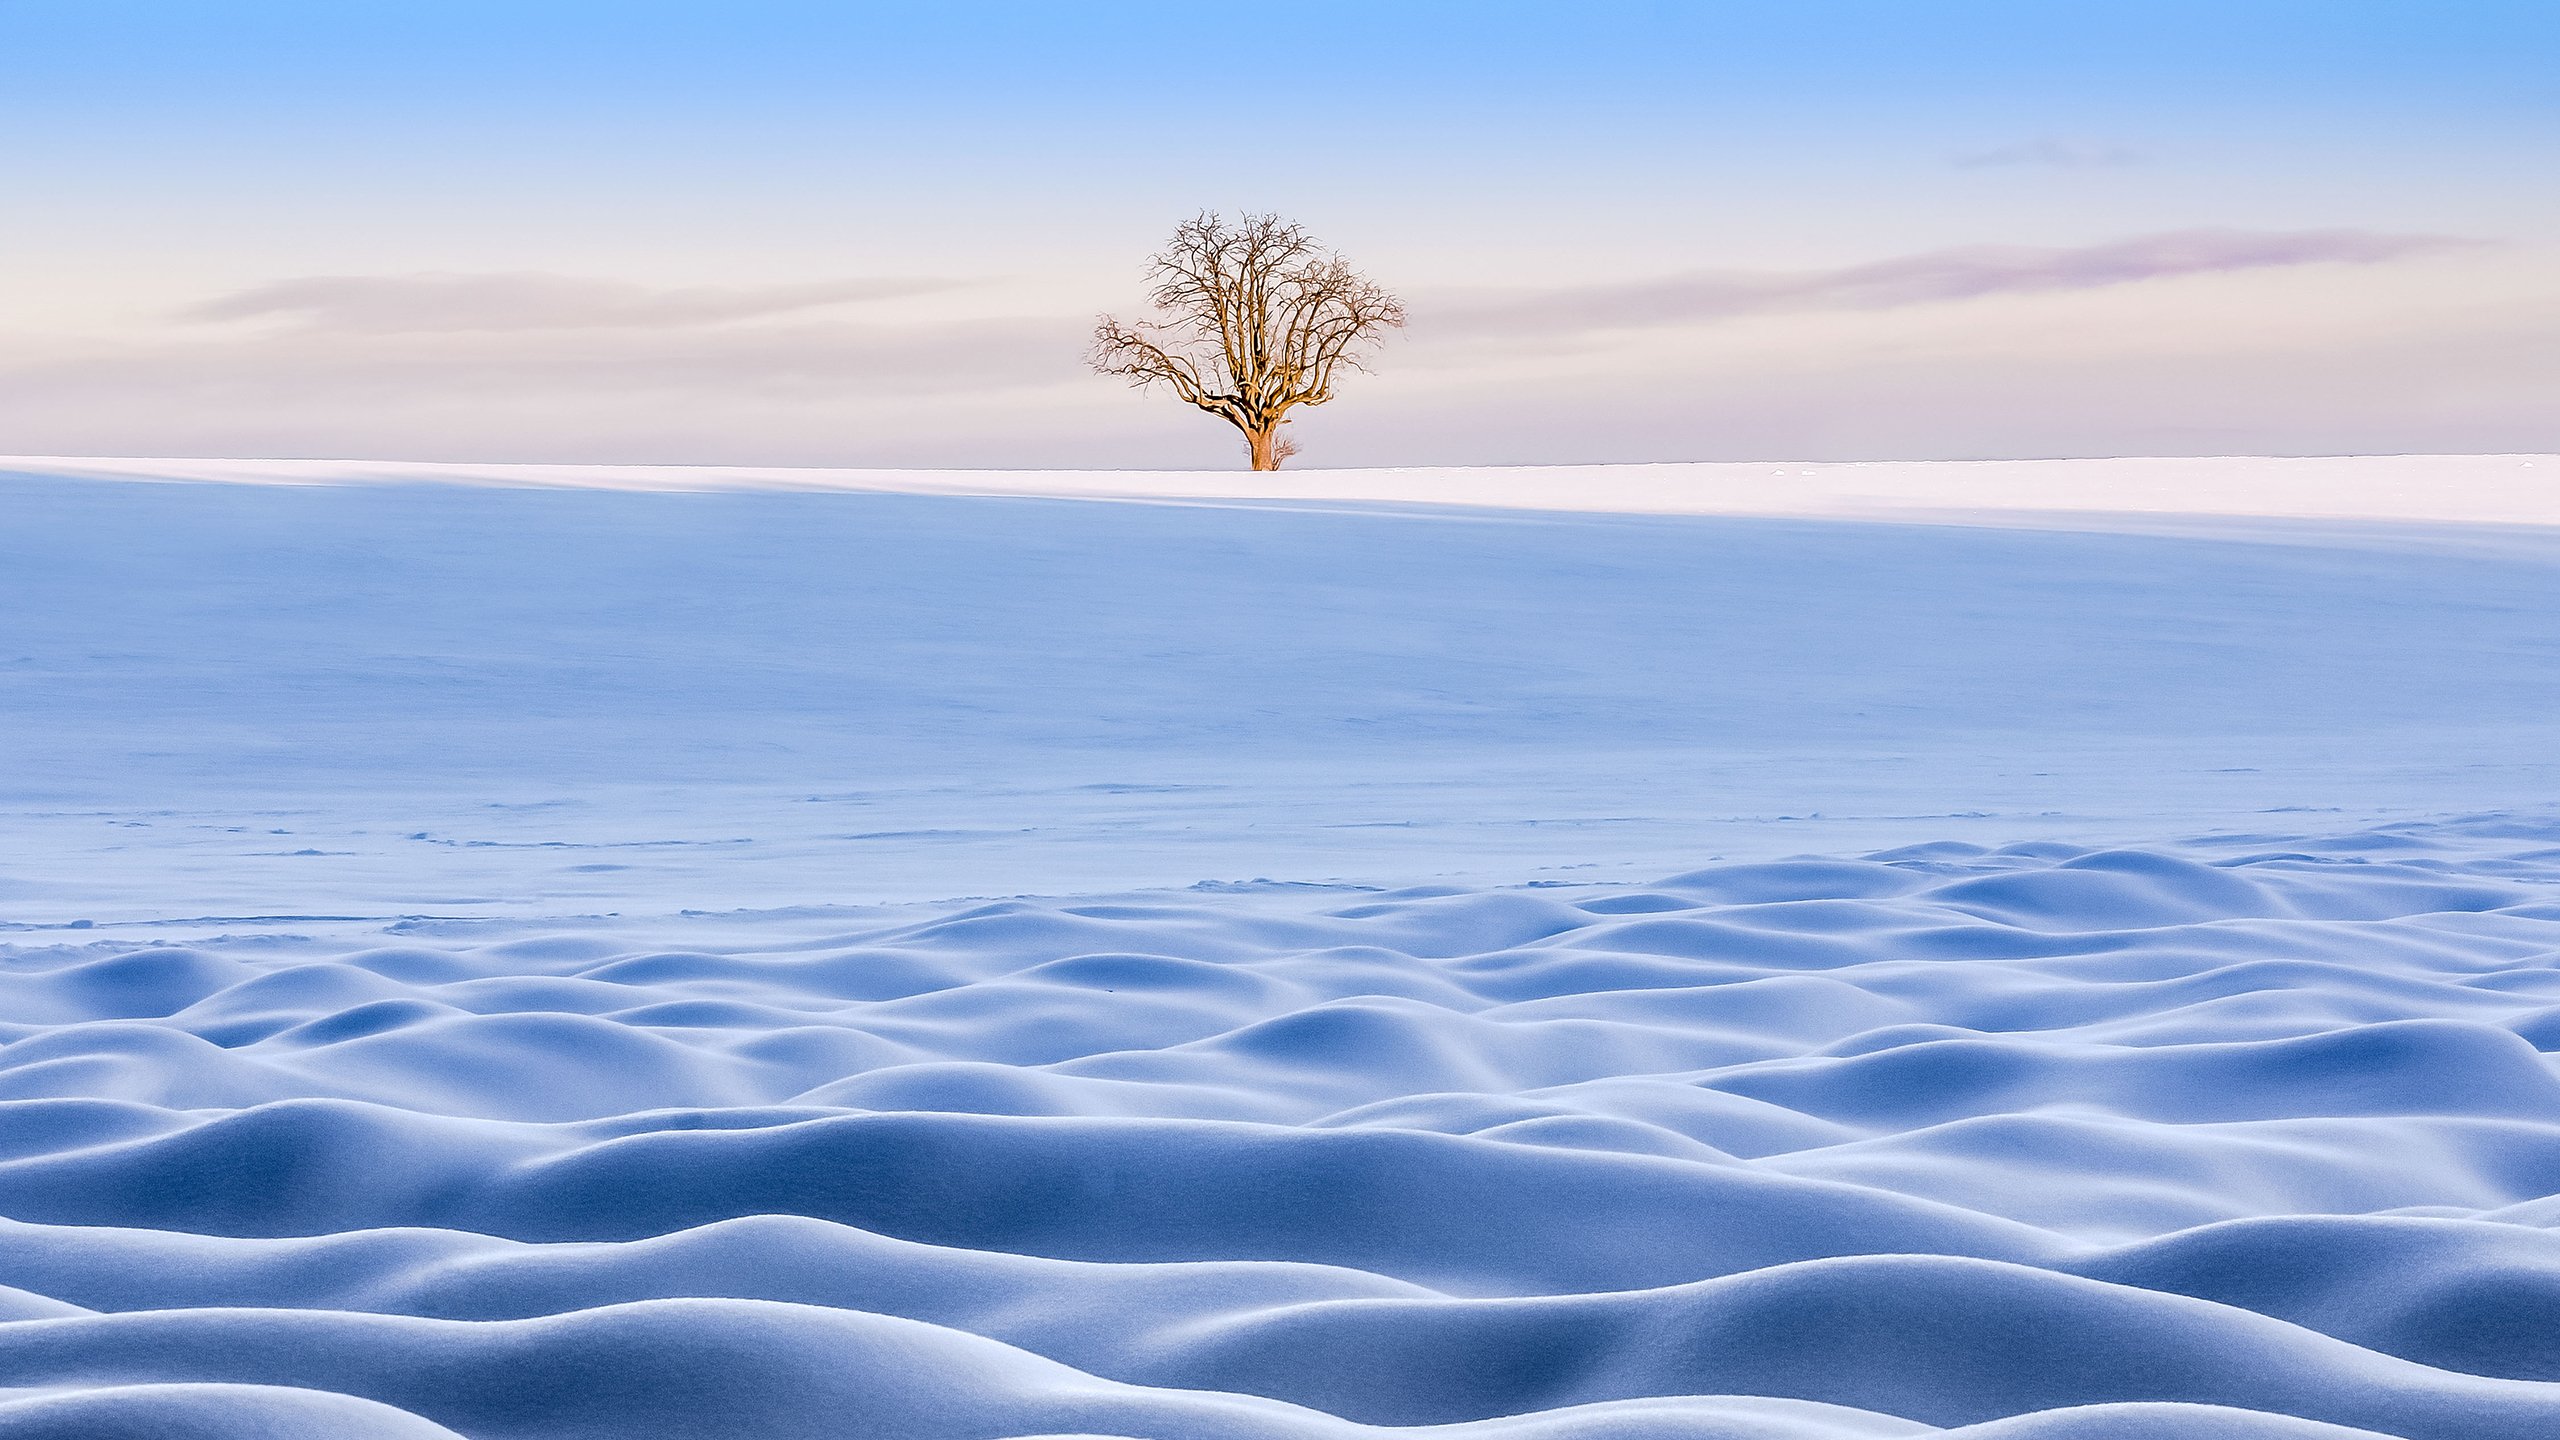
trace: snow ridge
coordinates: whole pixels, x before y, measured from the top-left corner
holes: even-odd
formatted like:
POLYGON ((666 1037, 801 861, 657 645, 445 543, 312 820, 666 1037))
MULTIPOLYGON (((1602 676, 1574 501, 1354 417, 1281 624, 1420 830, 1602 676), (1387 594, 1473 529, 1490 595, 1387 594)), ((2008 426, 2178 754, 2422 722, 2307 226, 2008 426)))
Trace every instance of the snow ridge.
POLYGON ((2114 849, 1933 843, 1863 857, 1717 865, 1650 884, 1417 889, 1235 887, 897 912, 808 909, 653 920, 417 922, 346 934, 0 948, 0 1435, 471 1436, 1348 1437, 1382 1432, 1516 1438, 2510 1440, 2560 1426, 2560 824, 2495 816, 2332 836, 2267 836, 2114 849))

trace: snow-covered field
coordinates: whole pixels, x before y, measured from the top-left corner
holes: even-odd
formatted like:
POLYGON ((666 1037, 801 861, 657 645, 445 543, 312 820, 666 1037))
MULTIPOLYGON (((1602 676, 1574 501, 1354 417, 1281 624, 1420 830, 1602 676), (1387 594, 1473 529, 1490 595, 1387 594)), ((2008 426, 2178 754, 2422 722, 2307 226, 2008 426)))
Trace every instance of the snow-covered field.
POLYGON ((450 484, 267 485, 0 476, 0 1435, 46 1437, 1305 1437, 1389 1434, 1822 1440, 1957 1433, 1980 1440, 2517 1440, 2560 1432, 2560 536, 2517 475, 2560 471, 2541 462, 2329 462, 2328 510, 2262 499, 2294 483, 2231 461, 2205 501, 2110 517, 2062 466, 2004 503, 1959 468, 1855 466, 1882 501, 1847 519, 1822 495, 1748 514, 1467 510, 1398 491, 1174 504, 761 488, 685 494, 450 484))

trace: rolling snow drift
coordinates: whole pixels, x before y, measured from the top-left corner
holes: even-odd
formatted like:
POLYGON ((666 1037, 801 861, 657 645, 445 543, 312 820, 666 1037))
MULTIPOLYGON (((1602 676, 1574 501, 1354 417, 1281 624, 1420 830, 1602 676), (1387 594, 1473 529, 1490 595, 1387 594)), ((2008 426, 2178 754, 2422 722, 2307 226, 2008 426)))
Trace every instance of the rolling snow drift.
POLYGON ((802 912, 637 923, 410 922, 358 944, 287 937, 20 949, 0 980, 0 1398, 0 1433, 133 1434, 1345 1437, 1416 1425, 1467 1436, 2349 1436, 2491 1440, 2560 1432, 2560 1023, 2560 833, 2487 823, 2153 850, 1932 845, 1861 859, 1716 866, 1647 885, 1385 891, 1280 886, 868 917, 802 912))

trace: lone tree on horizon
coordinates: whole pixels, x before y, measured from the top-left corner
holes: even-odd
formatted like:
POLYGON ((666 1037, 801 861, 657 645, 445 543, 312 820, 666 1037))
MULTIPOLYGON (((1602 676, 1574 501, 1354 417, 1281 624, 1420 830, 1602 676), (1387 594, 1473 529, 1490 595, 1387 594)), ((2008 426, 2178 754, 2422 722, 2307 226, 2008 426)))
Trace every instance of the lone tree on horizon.
POLYGON ((1339 372, 1364 371, 1368 349, 1405 322, 1401 301, 1314 240, 1301 225, 1270 214, 1245 214, 1232 224, 1215 212, 1205 212, 1179 225, 1165 250, 1152 257, 1148 274, 1156 318, 1128 324, 1106 314, 1098 322, 1090 364, 1103 375, 1127 377, 1137 388, 1167 385, 1178 398, 1235 426, 1245 437, 1254 470, 1275 470, 1295 448, 1278 434, 1291 408, 1328 402, 1339 372))

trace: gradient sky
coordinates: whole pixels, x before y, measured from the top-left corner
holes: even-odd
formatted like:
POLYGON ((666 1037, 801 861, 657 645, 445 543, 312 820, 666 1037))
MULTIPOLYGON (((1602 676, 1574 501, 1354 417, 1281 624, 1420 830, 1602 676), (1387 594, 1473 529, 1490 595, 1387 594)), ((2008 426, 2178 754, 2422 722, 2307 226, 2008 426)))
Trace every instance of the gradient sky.
POLYGON ((1407 295, 1414 322, 1367 380, 1297 425, 1305 465, 2560 449, 2560 5, 2439 0, 1522 4, 784 3, 780 0, 0 0, 0 452, 913 465, 1228 466, 1241 450, 1216 422, 1085 374, 1079 357, 1095 311, 1135 307, 1144 255, 1192 210, 1277 208, 1407 295))

